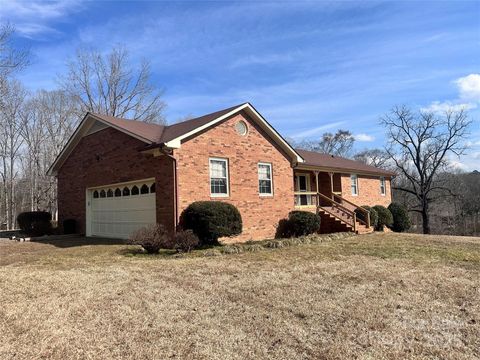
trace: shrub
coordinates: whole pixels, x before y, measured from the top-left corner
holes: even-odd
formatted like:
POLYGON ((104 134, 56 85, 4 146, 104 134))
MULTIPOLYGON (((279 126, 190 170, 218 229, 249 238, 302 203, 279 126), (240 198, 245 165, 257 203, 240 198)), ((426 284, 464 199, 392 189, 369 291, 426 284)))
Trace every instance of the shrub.
POLYGON ((42 221, 34 221, 33 223, 32 221, 32 226, 31 230, 29 234, 32 236, 40 236, 49 235, 53 233, 52 223, 49 220, 48 222, 42 221))
POLYGON ((174 247, 177 251, 182 252, 189 252, 199 245, 199 238, 194 234, 192 230, 187 230, 183 231, 178 231, 175 236, 174 243, 174 247))
POLYGON ((172 241, 169 233, 165 229, 162 225, 158 224, 153 224, 148 226, 141 228, 136 231, 131 235, 129 240, 129 244, 135 245, 139 245, 143 247, 147 253, 158 253, 161 248, 172 248, 172 241))
POLYGON ((388 209, 391 213, 393 217, 393 223, 391 229, 396 232, 403 232, 411 228, 411 222, 406 209, 403 205, 396 203, 391 203, 388 207, 388 209))
POLYGON ((39 236, 38 232, 43 228, 45 230, 49 228, 51 231, 51 221, 52 217, 49 212, 41 211, 33 211, 29 212, 24 212, 20 213, 17 217, 17 222, 20 229, 25 233, 31 235, 39 236), (41 226, 40 223, 44 223, 41 226))
MULTIPOLYGON (((371 227, 375 228, 377 225, 378 219, 378 215, 377 211, 373 208, 369 206, 363 206, 361 207, 370 212, 370 223, 371 227)), ((357 215, 357 219, 358 218, 366 222, 367 220, 366 215, 364 212, 357 209, 355 211, 357 215)))
POLYGON ((215 201, 199 201, 191 204, 183 211, 181 222, 183 228, 192 230, 198 237, 202 245, 218 244, 219 237, 229 237, 239 235, 242 231, 242 218, 237 208, 231 204, 215 201))
POLYGON ((76 220, 74 219, 65 219, 63 222, 63 230, 64 234, 74 234, 76 231, 76 220))
POLYGON ((376 210, 376 211, 378 215, 378 219, 376 228, 375 229, 379 231, 383 231, 384 227, 385 226, 389 227, 392 225, 393 221, 392 213, 386 208, 385 207, 380 205, 377 205, 372 208, 376 210))
POLYGON ((280 221, 277 230, 277 237, 295 237, 308 235, 317 232, 320 228, 320 217, 313 213, 305 211, 291 211, 289 215, 288 219, 284 219, 280 221))

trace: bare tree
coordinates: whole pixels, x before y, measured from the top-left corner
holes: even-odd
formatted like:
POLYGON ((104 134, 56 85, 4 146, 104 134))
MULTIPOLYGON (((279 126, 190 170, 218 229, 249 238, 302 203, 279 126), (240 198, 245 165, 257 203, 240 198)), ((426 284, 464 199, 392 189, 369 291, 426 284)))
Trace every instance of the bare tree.
POLYGON ((379 168, 387 168, 388 166, 389 157, 388 153, 384 150, 380 149, 366 149, 354 155, 354 159, 357 161, 360 161, 366 164, 379 168))
POLYGON ((12 38, 15 32, 14 27, 10 24, 1 24, 0 27, 0 80, 4 80, 15 72, 19 70, 28 64, 29 60, 29 52, 25 50, 20 49, 12 45, 12 38))
POLYGON ((15 189, 15 181, 18 175, 17 161, 19 157, 23 140, 21 135, 22 127, 20 119, 20 115, 27 93, 20 83, 16 81, 8 81, 5 86, 2 96, 2 107, 0 113, 0 177, 2 181, 5 221, 7 229, 11 229, 14 225, 15 205, 14 199, 15 189))
POLYGON ((161 98, 162 93, 156 89, 150 82, 151 75, 149 62, 143 61, 136 70, 130 65, 128 53, 124 48, 113 48, 109 54, 104 55, 94 50, 79 49, 75 58, 69 61, 67 74, 59 79, 62 88, 78 102, 80 112, 84 113, 88 111, 108 115, 129 118, 149 122, 164 123, 163 111, 166 105, 161 98))
POLYGON ((349 157, 355 140, 351 132, 347 130, 343 130, 339 129, 335 134, 329 133, 324 133, 320 141, 304 141, 296 145, 300 148, 307 150, 323 153, 335 155, 345 157, 349 157))
POLYGON ((413 195, 416 200, 415 206, 409 210, 421 213, 423 233, 427 234, 431 232, 429 219, 431 203, 443 196, 441 192, 450 192, 449 188, 444 186, 437 175, 442 171, 447 169, 449 156, 454 155, 459 156, 465 153, 466 147, 465 140, 470 122, 465 111, 447 111, 441 116, 431 113, 421 112, 415 115, 408 107, 403 106, 394 108, 391 112, 383 117, 381 122, 386 127, 389 144, 386 150, 390 158, 407 182, 409 186, 395 185, 395 189, 413 195))

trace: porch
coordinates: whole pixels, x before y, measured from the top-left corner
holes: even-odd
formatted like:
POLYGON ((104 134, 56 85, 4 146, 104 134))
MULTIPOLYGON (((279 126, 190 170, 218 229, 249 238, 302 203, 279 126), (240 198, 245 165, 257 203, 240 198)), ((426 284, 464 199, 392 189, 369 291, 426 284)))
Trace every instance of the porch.
POLYGON ((373 229, 370 224, 370 216, 369 212, 360 206, 342 197, 342 177, 340 173, 320 171, 321 170, 301 169, 294 169, 294 197, 295 208, 299 210, 310 211, 317 213, 322 218, 322 224, 321 233, 331 232, 350 231, 358 233, 371 233, 373 229))

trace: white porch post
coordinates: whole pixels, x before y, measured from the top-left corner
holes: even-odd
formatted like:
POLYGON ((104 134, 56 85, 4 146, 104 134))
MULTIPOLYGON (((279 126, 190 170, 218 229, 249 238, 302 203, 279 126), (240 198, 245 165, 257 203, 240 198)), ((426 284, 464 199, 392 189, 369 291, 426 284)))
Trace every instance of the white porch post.
POLYGON ((315 170, 314 173, 315 173, 316 189, 316 199, 317 213, 318 211, 319 204, 320 202, 319 195, 318 195, 320 191, 319 190, 319 180, 318 175, 319 177, 319 171, 315 170))
POLYGON ((334 174, 333 172, 329 172, 330 179, 331 193, 332 200, 334 200, 334 193, 333 178, 334 174))

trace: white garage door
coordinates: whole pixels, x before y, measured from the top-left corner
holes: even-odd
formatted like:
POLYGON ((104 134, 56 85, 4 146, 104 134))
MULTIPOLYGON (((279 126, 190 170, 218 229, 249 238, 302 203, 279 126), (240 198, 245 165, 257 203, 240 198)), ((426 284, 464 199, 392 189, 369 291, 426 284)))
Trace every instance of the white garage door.
POLYGON ((101 187, 89 190, 90 194, 89 228, 88 235, 126 239, 137 229, 156 222, 156 213, 155 186, 154 179, 132 183, 118 184, 101 187))

